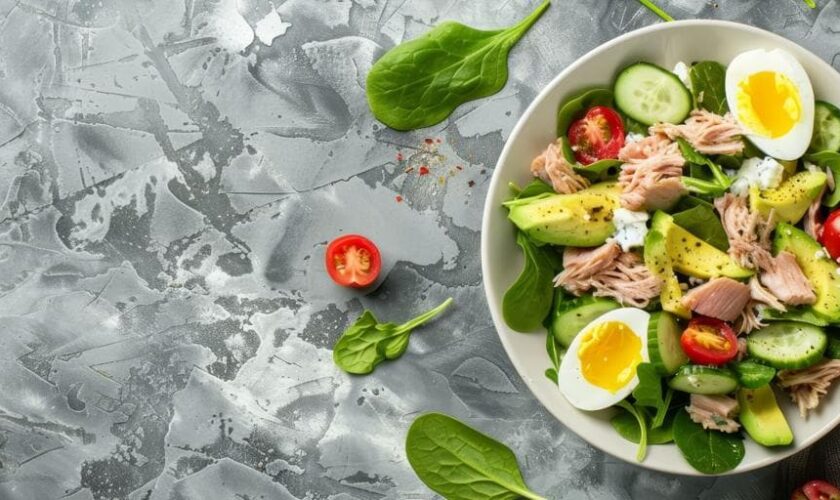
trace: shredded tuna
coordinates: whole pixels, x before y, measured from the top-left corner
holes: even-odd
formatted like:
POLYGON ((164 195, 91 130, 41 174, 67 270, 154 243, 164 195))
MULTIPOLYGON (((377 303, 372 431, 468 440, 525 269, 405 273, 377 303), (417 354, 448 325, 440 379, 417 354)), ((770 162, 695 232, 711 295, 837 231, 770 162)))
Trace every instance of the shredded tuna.
POLYGON ((814 199, 810 205, 803 223, 803 228, 810 236, 816 240, 819 240, 822 232, 822 224, 818 218, 823 198, 827 190, 827 186, 824 186, 818 196, 814 199))
POLYGON ((785 306, 776 295, 764 287, 758 277, 752 276, 749 282, 751 297, 752 300, 770 307, 779 311, 784 312, 787 310, 785 306))
POLYGON ((745 145, 741 137, 743 132, 730 112, 723 116, 701 109, 695 109, 684 124, 669 124, 663 123, 652 126, 649 130, 651 134, 662 134, 674 141, 679 137, 686 139, 698 152, 710 155, 716 155, 720 154, 733 155, 741 153, 745 145))
POLYGON ((779 385, 788 391, 793 402, 798 406, 801 416, 807 417, 809 411, 818 407, 820 400, 827 392, 829 387, 834 379, 840 376, 840 360, 827 359, 813 366, 800 370, 783 370, 778 372, 779 385))
POLYGON ((741 313, 737 323, 738 332, 747 334, 766 325, 766 323, 761 320, 760 310, 763 306, 763 303, 751 299, 741 313))
POLYGON ((736 361, 740 361, 748 357, 747 344, 747 339, 742 336, 737 338, 737 344, 738 348, 736 356, 736 361))
POLYGON ((682 304, 696 313, 726 321, 734 321, 739 317, 750 299, 750 287, 733 279, 724 277, 719 277, 711 280, 705 284, 688 291, 682 298, 682 304))
POLYGON ((702 425, 704 429, 709 429, 716 430, 727 433, 737 432, 740 428, 740 424, 732 418, 739 412, 738 402, 733 398, 726 396, 692 394, 690 398, 690 404, 686 409, 693 421, 702 425))
POLYGON ((682 169, 685 161, 679 150, 678 145, 661 136, 653 135, 632 143, 626 144, 619 153, 619 159, 624 161, 619 178, 619 183, 622 187, 621 206, 627 209, 636 211, 644 209, 649 210, 667 208, 687 191, 681 181, 682 169))
POLYGON ((828 188, 828 190, 833 192, 835 189, 835 180, 832 168, 826 167, 825 170, 827 178, 826 185, 828 188))
POLYGON ((637 307, 646 307, 651 299, 658 296, 661 290, 661 280, 653 276, 636 253, 622 253, 617 244, 611 242, 593 249, 565 249, 564 254, 564 271, 557 275, 554 280, 555 286, 559 286, 576 295, 591 291, 594 296, 610 297, 625 305, 637 307))
POLYGON ((722 197, 715 199, 714 204, 721 218, 721 222, 728 238, 730 247, 728 252, 731 257, 742 266, 751 269, 758 269, 758 259, 770 256, 770 236, 775 226, 775 216, 772 212, 770 217, 765 219, 758 213, 749 210, 746 196, 738 196, 728 193, 722 197))
POLYGON ((530 169, 533 175, 550 184, 556 193, 567 194, 579 191, 588 187, 590 183, 587 179, 575 173, 571 165, 565 158, 562 151, 562 138, 558 138, 555 142, 550 143, 544 151, 532 161, 530 169))
POLYGON ((816 303, 816 296, 810 284, 798 264, 794 255, 788 252, 780 252, 777 256, 762 260, 759 264, 761 269, 760 280, 765 287, 783 303, 791 305, 803 305, 816 303))

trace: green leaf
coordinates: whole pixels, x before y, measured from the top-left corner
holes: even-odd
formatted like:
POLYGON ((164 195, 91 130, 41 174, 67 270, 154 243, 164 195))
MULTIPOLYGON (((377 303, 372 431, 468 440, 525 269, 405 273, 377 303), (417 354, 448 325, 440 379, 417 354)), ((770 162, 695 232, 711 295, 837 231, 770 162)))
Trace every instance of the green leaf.
POLYGON ((711 430, 704 430, 700 424, 693 422, 686 411, 679 411, 675 417, 673 430, 674 440, 681 453, 689 464, 699 471, 706 474, 718 474, 732 470, 742 461, 745 451, 741 435, 737 433, 729 434, 711 430))
POLYGON ((694 168, 690 165, 691 176, 683 176, 682 181, 688 190, 695 193, 716 196, 723 194, 730 186, 732 181, 723 171, 721 167, 702 154, 698 152, 684 139, 680 137, 677 139, 682 155, 688 163, 705 167, 711 175, 710 177, 697 174, 694 168))
POLYGON ((553 187, 541 179, 535 178, 515 195, 515 199, 525 199, 544 194, 555 194, 553 187))
POLYGON ((622 400, 615 405, 627 411, 636 420, 639 433, 637 456, 637 461, 642 462, 645 458, 647 446, 647 424, 644 411, 643 411, 629 403, 627 400, 622 400))
POLYGON ((573 168, 575 172, 585 177, 593 182, 599 182, 611 179, 617 177, 620 172, 620 168, 623 163, 619 160, 609 159, 603 159, 595 162, 589 165, 574 164, 573 168))
POLYGON ((720 220, 715 211, 706 204, 702 205, 698 204, 695 207, 673 214, 674 222, 679 226, 687 230, 702 240, 723 251, 728 251, 729 245, 728 238, 720 220))
POLYGON ((520 23, 505 29, 493 30, 480 30, 452 21, 444 22, 421 37, 401 44, 390 50, 375 63, 368 75, 366 87, 368 103, 374 115, 387 126, 397 130, 410 130, 434 125, 448 117, 460 104, 496 93, 504 86, 508 78, 507 59, 510 50, 549 7, 551 1, 547 0, 520 23))
POLYGON ((451 417, 436 412, 419 416, 410 426, 406 440, 406 453, 409 463, 419 478, 431 489, 449 500, 499 499, 512 500, 518 498, 541 500, 542 498, 528 488, 519 469, 515 454, 505 445, 451 417))
POLYGON ((637 376, 639 379, 639 383, 632 393, 635 400, 638 405, 649 407, 656 409, 663 405, 662 388, 661 378, 654 366, 650 363, 642 363, 637 366, 637 376))
POLYGON ((521 332, 528 332, 537 329, 550 311, 553 295, 553 280, 556 270, 560 265, 559 255, 550 247, 537 247, 525 234, 518 232, 516 241, 523 251, 525 262, 525 266, 519 277, 504 294, 502 304, 503 317, 508 326, 514 330, 521 332))
MULTIPOLYGON (((641 437, 641 433, 638 421, 634 415, 625 410, 623 410, 611 418, 610 422, 613 428, 625 439, 634 443, 639 444, 641 437)), ((673 441, 673 423, 675 412, 670 412, 659 427, 647 429, 647 445, 667 444, 673 441)))
POLYGON ((568 129, 571 123, 582 116, 591 107, 600 105, 607 106, 612 106, 613 102, 613 94, 611 90, 604 88, 592 88, 576 95, 576 96, 566 101, 559 106, 557 114, 557 122, 556 137, 566 137, 568 129))
MULTIPOLYGON (((840 182, 840 153, 832 151, 823 151, 806 156, 806 160, 813 163, 822 168, 829 168, 831 171, 836 182, 840 182)), ((823 198, 822 205, 833 208, 840 203, 840 189, 836 188, 823 198)))
POLYGON ((669 22, 674 21, 674 18, 669 14, 656 5, 652 0, 638 0, 641 4, 665 21, 669 22))
POLYGON ((556 384, 558 384, 558 371, 554 368, 549 368, 545 370, 544 375, 550 380, 556 384))
POLYGON ((807 306, 796 308, 789 308, 787 311, 783 312, 770 308, 764 308, 762 314, 763 319, 770 321, 794 321, 822 327, 830 324, 825 318, 813 311, 813 309, 807 306))
POLYGON ((444 311, 453 301, 450 297, 437 307, 401 325, 390 323, 379 323, 371 311, 365 310, 359 318, 353 324, 349 326, 338 340, 333 349, 333 357, 335 364, 348 373, 359 374, 366 374, 372 372, 377 365, 387 359, 396 359, 404 353, 407 347, 411 331, 444 311))
POLYGON ((558 343, 551 332, 549 331, 546 336, 546 350, 551 363, 551 367, 547 369, 545 373, 548 378, 558 384, 558 374, 561 362, 566 350, 563 346, 558 343))
POLYGON ((643 136, 647 136, 649 131, 649 127, 622 113, 621 115, 624 122, 625 131, 628 133, 632 133, 639 134, 643 136))
POLYGON ((816 4, 815 0, 804 0, 804 2, 809 8, 814 9, 816 8, 816 4))
POLYGON ((711 112, 721 115, 725 114, 729 109, 726 99, 725 82, 726 68, 720 63, 713 61, 702 61, 693 65, 689 71, 689 76, 696 105, 711 112))

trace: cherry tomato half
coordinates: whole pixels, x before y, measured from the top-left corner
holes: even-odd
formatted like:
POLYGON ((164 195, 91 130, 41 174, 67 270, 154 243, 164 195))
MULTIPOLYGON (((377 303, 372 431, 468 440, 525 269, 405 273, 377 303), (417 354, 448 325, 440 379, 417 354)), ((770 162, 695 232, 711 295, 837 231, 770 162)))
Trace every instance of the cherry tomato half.
POLYGON ((840 489, 824 481, 818 480, 814 480, 807 483, 793 493, 792 500, 840 500, 840 489))
POLYGON ((696 316, 690 321, 688 326, 682 334, 680 339, 682 348, 691 361, 697 364, 708 365, 721 365, 731 360, 736 356, 738 349, 737 338, 731 326, 725 322, 717 319, 701 316, 696 316))
POLYGON ((624 146, 625 137, 624 128, 621 118, 617 112, 611 108, 604 106, 596 106, 589 109, 582 118, 573 122, 567 132, 571 147, 577 161, 584 165, 588 165, 602 159, 616 159, 620 149, 624 146))
POLYGON ((335 239, 328 245, 326 253, 326 268, 331 278, 339 285, 358 288, 370 285, 377 279, 381 268, 381 259, 379 250, 373 242, 362 236, 354 234, 349 234, 335 239))
POLYGON ((840 210, 835 210, 829 214, 824 224, 820 238, 820 242, 826 249, 834 260, 840 259, 840 210))

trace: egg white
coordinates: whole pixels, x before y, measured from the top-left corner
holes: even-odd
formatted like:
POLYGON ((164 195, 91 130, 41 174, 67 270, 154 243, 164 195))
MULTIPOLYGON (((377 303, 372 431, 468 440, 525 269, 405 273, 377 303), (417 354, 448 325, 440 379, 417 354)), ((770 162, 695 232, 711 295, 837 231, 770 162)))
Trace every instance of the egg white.
POLYGON ((627 397, 638 384, 639 380, 637 376, 614 394, 609 391, 592 384, 585 379, 581 371, 581 364, 578 355, 583 334, 594 327, 606 322, 613 321, 621 322, 627 325, 630 329, 641 341, 641 353, 643 362, 648 362, 647 333, 650 314, 642 310, 634 308, 621 308, 606 313, 593 321, 581 330, 572 342, 562 360, 558 374, 559 386, 561 392, 572 405, 580 409, 589 411, 602 409, 611 406, 627 397))
POLYGON ((796 160, 805 153, 810 143, 813 132, 814 116, 814 95, 810 80, 804 69, 794 56, 781 49, 766 50, 762 48, 740 53, 727 67, 725 82, 726 98, 730 109, 738 122, 746 132, 746 136, 761 150, 768 155, 781 160, 796 160), (802 113, 799 120, 788 133, 775 139, 753 133, 739 117, 737 105, 738 84, 750 75, 763 71, 769 71, 786 75, 799 92, 802 113))

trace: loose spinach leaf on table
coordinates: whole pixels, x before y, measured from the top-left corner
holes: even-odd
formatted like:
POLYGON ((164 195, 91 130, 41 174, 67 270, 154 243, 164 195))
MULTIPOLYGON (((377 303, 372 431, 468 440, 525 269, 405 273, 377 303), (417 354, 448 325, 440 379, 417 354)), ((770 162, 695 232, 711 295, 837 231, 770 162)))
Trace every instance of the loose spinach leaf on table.
POLYGON ((612 106, 613 100, 613 94, 611 90, 604 88, 593 88, 580 93, 564 102, 558 107, 557 118, 557 126, 556 133, 557 137, 566 137, 568 129, 571 123, 582 116, 591 107, 600 105, 607 106, 612 106))
POLYGON ((725 83, 726 68, 721 64, 715 61, 700 61, 692 66, 689 71, 689 76, 696 106, 717 114, 722 115, 729 111, 728 105, 726 100, 725 83))
POLYGON ((736 433, 730 434, 712 430, 705 430, 700 424, 693 422, 686 411, 679 411, 674 420, 673 436, 675 443, 688 463, 701 472, 707 474, 719 474, 733 469, 742 461, 745 452, 742 435, 736 433))
POLYGON ((450 298, 438 306, 401 325, 390 323, 379 323, 371 311, 367 310, 344 332, 335 345, 333 351, 334 362, 341 368, 349 373, 358 374, 367 374, 373 371, 375 367, 385 359, 391 360, 399 357, 405 352, 412 330, 441 313, 452 303, 454 299, 450 298))
POLYGON ((505 445, 451 417, 436 412, 419 416, 411 425, 406 440, 406 452, 409 463, 419 478, 431 489, 450 500, 471 500, 479 498, 510 499, 521 498, 538 500, 542 498, 528 488, 519 469, 515 454, 505 445))
POLYGON ((550 312, 554 288, 553 283, 555 272, 560 266, 560 256, 551 248, 546 246, 542 247, 536 246, 524 233, 518 232, 516 241, 522 250, 525 258, 525 266, 519 277, 504 294, 502 304, 503 316, 507 325, 515 331, 524 332, 532 331, 541 326, 543 320, 550 312))
POLYGON ((551 1, 547 0, 520 23, 505 29, 493 30, 480 30, 452 21, 443 23, 419 38, 401 44, 389 51, 374 64, 367 78, 366 90, 369 105, 377 119, 395 130, 410 130, 434 125, 445 119, 462 103, 496 93, 504 86, 508 78, 507 59, 510 50, 549 7, 551 1))
POLYGON ((702 205, 698 204, 692 208, 673 214, 674 223, 687 230, 699 238, 721 250, 727 251, 729 247, 728 238, 720 220, 714 210, 707 205, 702 205))
MULTIPOLYGON (((623 438, 635 444, 639 444, 641 437, 641 433, 638 421, 634 415, 625 410, 619 413, 610 419, 611 425, 619 434, 623 438)), ((676 411, 672 411, 667 414, 662 425, 657 428, 647 428, 647 444, 652 445, 669 443, 673 441, 673 422, 676 411)))
MULTIPOLYGON (((815 164, 823 168, 830 168, 836 183, 840 183, 840 153, 832 151, 823 151, 806 156, 806 160, 815 164)), ((836 206, 840 203, 840 189, 836 188, 824 197, 822 202, 824 206, 832 208, 836 206)))

